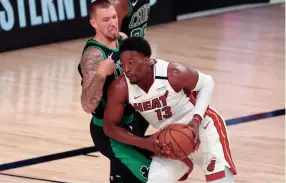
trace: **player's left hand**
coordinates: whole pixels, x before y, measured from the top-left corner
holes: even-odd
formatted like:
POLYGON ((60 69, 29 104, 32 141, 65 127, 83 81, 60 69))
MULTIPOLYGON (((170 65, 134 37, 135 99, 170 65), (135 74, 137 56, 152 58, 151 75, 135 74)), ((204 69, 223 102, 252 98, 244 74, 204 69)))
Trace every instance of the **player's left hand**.
POLYGON ((167 157, 169 156, 170 152, 168 149, 166 144, 162 144, 157 140, 157 136, 159 132, 158 132, 154 134, 145 140, 147 140, 147 143, 145 144, 150 144, 149 147, 149 149, 148 147, 146 148, 153 152, 154 152, 155 155, 167 157))
POLYGON ((188 125, 194 130, 195 136, 194 141, 195 147, 193 148, 197 151, 199 147, 200 143, 199 134, 199 128, 201 120, 201 118, 195 117, 194 116, 192 120, 188 125))

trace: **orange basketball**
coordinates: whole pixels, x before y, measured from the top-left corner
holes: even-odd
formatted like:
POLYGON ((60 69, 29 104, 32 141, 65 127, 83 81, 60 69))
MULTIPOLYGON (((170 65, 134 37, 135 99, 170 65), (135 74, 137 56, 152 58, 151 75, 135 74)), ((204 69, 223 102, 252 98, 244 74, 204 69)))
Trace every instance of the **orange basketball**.
POLYGON ((179 160, 181 160, 185 158, 191 154, 194 150, 194 133, 192 129, 188 126, 183 124, 171 124, 159 132, 157 139, 158 140, 160 144, 166 144, 167 148, 170 152, 170 154, 169 158, 179 160))

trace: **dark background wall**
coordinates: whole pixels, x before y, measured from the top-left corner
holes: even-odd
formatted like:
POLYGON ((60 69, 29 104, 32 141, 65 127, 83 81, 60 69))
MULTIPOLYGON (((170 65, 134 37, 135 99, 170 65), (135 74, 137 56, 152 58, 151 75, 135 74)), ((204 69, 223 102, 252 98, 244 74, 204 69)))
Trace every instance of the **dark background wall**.
POLYGON ((215 9, 220 8, 231 6, 246 4, 261 3, 266 3, 270 1, 268 0, 173 0, 174 13, 178 15, 183 14, 194 12, 202 11, 207 10, 215 9))
MULTIPOLYGON (((87 7, 91 0, 19 0, 6 0, 4 1, 0 1, 0 52, 23 48, 33 46, 50 43, 67 40, 89 36, 93 35, 93 30, 89 27, 87 16, 87 7)), ((154 25, 167 22, 176 21, 176 16, 182 14, 212 9, 229 6, 243 4, 267 2, 269 0, 210 0, 206 1, 200 0, 151 0, 152 4, 150 15, 149 25, 154 25)))

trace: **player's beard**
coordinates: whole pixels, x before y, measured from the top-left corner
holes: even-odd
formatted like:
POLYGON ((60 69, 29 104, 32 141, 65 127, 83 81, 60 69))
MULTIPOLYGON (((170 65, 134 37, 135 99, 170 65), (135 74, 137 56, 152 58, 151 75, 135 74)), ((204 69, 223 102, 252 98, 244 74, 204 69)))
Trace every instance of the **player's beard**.
POLYGON ((114 41, 119 39, 120 35, 119 33, 115 34, 106 35, 106 38, 111 41, 114 41))
POLYGON ((106 36, 107 34, 107 38, 111 41, 114 41, 119 39, 120 35, 117 28, 113 26, 110 26, 108 30, 106 36))
POLYGON ((120 36, 119 32, 117 32, 114 34, 112 34, 105 30, 97 30, 96 33, 99 37, 103 37, 109 41, 112 42, 117 40, 121 37, 120 36))

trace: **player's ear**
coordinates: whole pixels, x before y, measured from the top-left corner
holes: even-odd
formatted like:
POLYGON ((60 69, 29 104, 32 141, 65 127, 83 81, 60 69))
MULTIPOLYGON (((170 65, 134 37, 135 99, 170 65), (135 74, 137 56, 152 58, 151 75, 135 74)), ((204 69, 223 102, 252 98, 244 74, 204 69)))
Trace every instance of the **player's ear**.
POLYGON ((147 57, 145 58, 148 60, 147 64, 149 65, 153 65, 157 62, 156 61, 155 59, 151 59, 147 57))
POLYGON ((144 57, 144 59, 143 60, 144 64, 148 65, 149 63, 149 58, 148 57, 144 57))
POLYGON ((96 29, 97 27, 97 25, 94 19, 95 18, 91 18, 89 21, 91 26, 96 29))
POLYGON ((144 57, 144 64, 149 65, 153 65, 153 59, 147 58, 149 57, 144 57))

